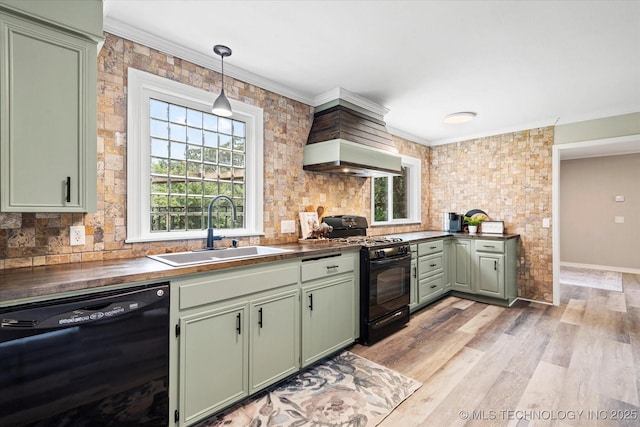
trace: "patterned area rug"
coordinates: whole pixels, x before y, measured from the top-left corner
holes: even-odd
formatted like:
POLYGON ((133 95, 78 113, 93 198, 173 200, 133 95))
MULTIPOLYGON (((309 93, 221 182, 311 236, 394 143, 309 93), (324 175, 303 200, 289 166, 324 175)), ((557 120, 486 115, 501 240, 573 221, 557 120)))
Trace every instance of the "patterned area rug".
POLYGON ((601 270, 566 267, 562 266, 560 270, 560 284, 567 284, 577 286, 590 287, 600 289, 616 291, 622 291, 622 274, 618 272, 601 270))
POLYGON ((271 388, 239 406, 234 407, 219 416, 200 423, 197 427, 232 426, 295 426, 360 427, 377 425, 403 401, 419 388, 423 384, 347 351, 333 358, 308 368, 290 380, 271 388))

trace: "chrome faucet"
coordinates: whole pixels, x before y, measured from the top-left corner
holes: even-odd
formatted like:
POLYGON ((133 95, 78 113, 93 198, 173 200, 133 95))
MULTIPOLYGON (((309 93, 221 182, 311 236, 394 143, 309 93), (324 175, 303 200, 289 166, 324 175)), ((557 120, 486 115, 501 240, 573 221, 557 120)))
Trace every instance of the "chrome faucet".
POLYGON ((212 208, 215 202, 220 199, 224 199, 228 200, 231 205, 232 209, 233 215, 234 220, 237 220, 237 208, 232 199, 225 195, 218 195, 212 199, 208 206, 208 224, 206 245, 206 249, 215 249, 215 240, 221 240, 223 236, 214 236, 212 224, 212 208))

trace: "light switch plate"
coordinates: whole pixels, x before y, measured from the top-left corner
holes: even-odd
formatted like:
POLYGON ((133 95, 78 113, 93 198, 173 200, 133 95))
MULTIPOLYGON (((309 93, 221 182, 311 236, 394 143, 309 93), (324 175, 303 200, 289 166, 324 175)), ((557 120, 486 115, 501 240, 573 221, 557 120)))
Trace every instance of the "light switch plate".
POLYGON ((74 246, 85 245, 85 226, 70 226, 70 245, 74 246))
POLYGON ((625 196, 621 195, 617 195, 619 196, 615 196, 615 201, 618 202, 624 202, 625 200, 625 196))
POLYGON ((550 228, 550 218, 543 218, 542 223, 542 227, 545 228, 550 228))
POLYGON ((284 233, 294 233, 296 232, 295 227, 295 221, 293 220, 282 220, 281 223, 281 232, 284 233))
POLYGON ((614 221, 616 223, 620 224, 624 223, 624 217, 622 216, 615 216, 614 221))

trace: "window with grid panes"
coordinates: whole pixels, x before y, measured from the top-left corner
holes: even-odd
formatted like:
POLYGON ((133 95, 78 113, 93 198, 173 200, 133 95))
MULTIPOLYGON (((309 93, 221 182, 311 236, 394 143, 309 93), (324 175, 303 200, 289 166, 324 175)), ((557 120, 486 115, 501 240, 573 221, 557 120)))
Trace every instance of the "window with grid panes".
POLYGON ((226 195, 233 200, 237 208, 237 225, 233 218, 231 205, 223 198, 213 206, 213 226, 217 229, 243 227, 245 198, 245 149, 246 145, 245 122, 216 116, 212 114, 157 100, 150 99, 150 132, 151 232, 157 232, 197 230, 207 228, 208 205, 216 195, 226 195))
POLYGON ((218 195, 229 196, 237 207, 237 219, 233 220, 232 205, 224 199, 219 199, 213 207, 212 225, 218 235, 229 237, 263 235, 263 109, 231 99, 233 114, 230 118, 217 117, 210 112, 216 94, 146 72, 128 68, 127 124, 127 242, 206 238, 208 204, 218 195))

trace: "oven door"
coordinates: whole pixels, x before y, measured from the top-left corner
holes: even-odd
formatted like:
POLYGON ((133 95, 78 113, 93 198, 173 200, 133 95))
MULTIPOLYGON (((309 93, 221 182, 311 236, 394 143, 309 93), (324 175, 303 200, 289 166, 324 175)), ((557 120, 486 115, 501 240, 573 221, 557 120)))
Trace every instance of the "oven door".
POLYGON ((367 320, 370 321, 408 305, 410 301, 410 280, 411 258, 410 253, 402 256, 387 259, 373 260, 369 262, 369 282, 368 286, 369 300, 369 315, 367 320))

